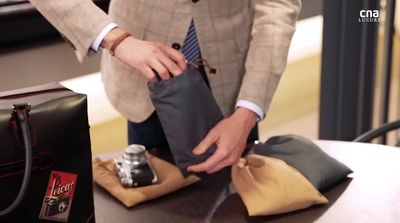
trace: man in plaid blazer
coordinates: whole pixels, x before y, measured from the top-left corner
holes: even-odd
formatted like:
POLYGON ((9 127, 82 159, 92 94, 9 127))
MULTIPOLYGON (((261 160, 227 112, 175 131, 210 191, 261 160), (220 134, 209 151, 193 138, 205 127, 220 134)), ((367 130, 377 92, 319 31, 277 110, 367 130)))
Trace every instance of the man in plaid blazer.
MULTIPOLYGON (((216 71, 215 76, 207 71, 206 76, 215 98, 226 118, 219 123, 193 151, 194 154, 201 154, 213 144, 217 145, 217 151, 205 162, 189 167, 189 171, 211 173, 233 164, 239 159, 245 147, 247 137, 258 120, 264 118, 287 62, 288 48, 295 29, 295 23, 301 7, 300 0, 111 0, 108 15, 95 6, 91 0, 30 0, 36 7, 72 44, 79 60, 103 48, 109 49, 103 52, 101 70, 104 86, 108 97, 113 106, 130 121, 130 130, 137 136, 157 141, 155 136, 163 134, 151 103, 146 82, 155 80, 154 70, 164 79, 169 79, 169 74, 178 75, 186 69, 185 58, 179 50, 183 44, 191 22, 194 22, 201 54, 216 71)), ((138 142, 132 139, 130 143, 138 142)))

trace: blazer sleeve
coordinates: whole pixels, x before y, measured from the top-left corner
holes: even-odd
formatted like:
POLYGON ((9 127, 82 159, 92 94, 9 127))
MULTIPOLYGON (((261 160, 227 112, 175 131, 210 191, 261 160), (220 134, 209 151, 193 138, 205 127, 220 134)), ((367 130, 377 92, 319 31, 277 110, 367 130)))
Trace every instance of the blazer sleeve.
POLYGON ((300 0, 253 0, 252 4, 254 15, 251 35, 251 39, 245 65, 246 70, 238 96, 238 100, 245 100, 250 101, 256 104, 266 111, 267 111, 282 74, 286 66, 289 46, 293 34, 295 30, 295 24, 301 8, 301 4, 300 0))
POLYGON ((90 0, 29 0, 43 16, 71 43, 76 52, 79 61, 82 61, 84 57, 88 54, 91 45, 97 36, 106 25, 112 22, 108 15, 99 8, 90 0))

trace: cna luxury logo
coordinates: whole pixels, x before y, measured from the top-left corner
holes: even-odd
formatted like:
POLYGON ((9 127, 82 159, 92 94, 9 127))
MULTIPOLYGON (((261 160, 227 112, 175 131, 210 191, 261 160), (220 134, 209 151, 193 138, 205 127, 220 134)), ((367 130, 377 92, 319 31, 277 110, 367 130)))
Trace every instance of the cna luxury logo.
POLYGON ((380 22, 380 15, 379 10, 360 10, 359 16, 360 16, 358 21, 361 22, 368 23, 375 22, 373 23, 380 22))

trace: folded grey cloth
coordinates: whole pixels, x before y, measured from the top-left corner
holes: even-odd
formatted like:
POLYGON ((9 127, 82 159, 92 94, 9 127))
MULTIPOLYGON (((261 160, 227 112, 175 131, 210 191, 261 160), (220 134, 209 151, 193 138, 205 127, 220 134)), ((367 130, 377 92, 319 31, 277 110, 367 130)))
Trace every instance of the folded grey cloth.
POLYGON ((201 155, 194 155, 192 151, 218 122, 223 119, 223 115, 212 94, 201 75, 193 66, 189 65, 187 70, 182 74, 167 80, 161 80, 153 83, 149 83, 150 96, 160 121, 176 164, 184 176, 188 176, 186 169, 190 165, 199 163, 205 160, 215 152, 215 144, 205 153, 201 155))
POLYGON ((256 144, 254 147, 254 153, 260 155, 272 157, 280 159, 296 169, 301 173, 320 191, 324 191, 329 188, 346 179, 347 175, 352 172, 348 167, 330 156, 323 151, 315 144, 310 140, 300 136, 294 135, 286 135, 282 136, 271 137, 264 143, 256 144))

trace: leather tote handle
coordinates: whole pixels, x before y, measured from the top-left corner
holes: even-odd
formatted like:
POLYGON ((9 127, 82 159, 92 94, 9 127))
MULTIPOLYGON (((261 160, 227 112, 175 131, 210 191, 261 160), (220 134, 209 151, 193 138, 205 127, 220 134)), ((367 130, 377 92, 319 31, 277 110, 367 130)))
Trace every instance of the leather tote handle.
POLYGON ((0 211, 0 216, 6 215, 10 213, 19 206, 27 190, 30 179, 31 172, 32 166, 32 149, 30 133, 29 129, 29 114, 31 107, 29 104, 18 104, 13 106, 11 113, 12 115, 11 121, 16 121, 20 129, 23 140, 25 151, 25 163, 24 174, 22 184, 15 200, 6 208, 0 211))

